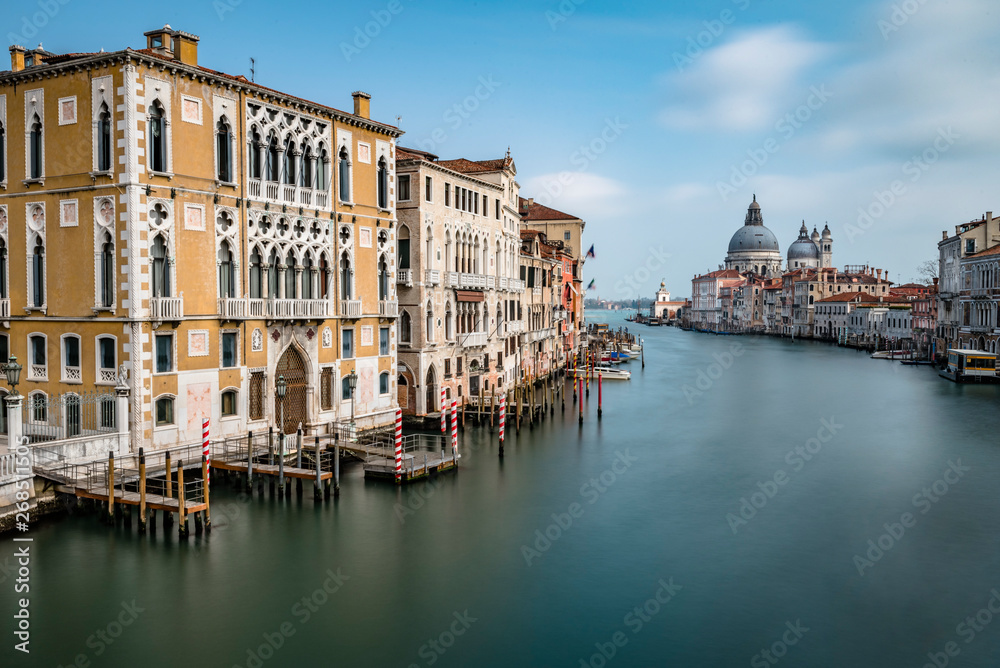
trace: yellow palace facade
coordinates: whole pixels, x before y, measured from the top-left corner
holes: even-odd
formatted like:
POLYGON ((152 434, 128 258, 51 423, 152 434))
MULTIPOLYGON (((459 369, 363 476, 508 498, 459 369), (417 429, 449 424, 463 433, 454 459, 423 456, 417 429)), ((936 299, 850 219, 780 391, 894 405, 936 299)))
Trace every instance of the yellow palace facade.
POLYGON ((331 422, 356 420, 360 428, 392 422, 396 404, 396 221, 394 188, 396 128, 370 119, 369 95, 355 92, 353 113, 342 112, 197 65, 198 37, 166 27, 145 34, 145 49, 61 55, 11 46, 11 71, 0 72, 0 355, 15 354, 24 368, 18 390, 27 397, 114 390, 123 365, 131 395, 128 422, 133 447, 200 440, 202 418, 210 418, 213 438, 276 426, 280 412, 274 391, 277 377, 285 377, 284 430, 324 430, 331 422))

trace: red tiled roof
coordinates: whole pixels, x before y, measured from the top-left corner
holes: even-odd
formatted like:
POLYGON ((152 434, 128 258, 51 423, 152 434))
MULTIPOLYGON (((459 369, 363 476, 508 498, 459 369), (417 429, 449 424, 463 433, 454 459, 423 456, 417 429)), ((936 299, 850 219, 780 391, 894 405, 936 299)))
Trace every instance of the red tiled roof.
POLYGON ((528 222, 537 221, 568 220, 580 220, 579 217, 559 211, 524 198, 519 198, 519 212, 523 220, 528 222))
POLYGON ((966 256, 966 258, 976 258, 988 256, 996 255, 1000 254, 1000 244, 991 248, 966 256))
POLYGON ((737 279, 741 278, 741 274, 737 270, 729 269, 722 270, 719 270, 695 277, 695 280, 699 279, 712 278, 733 279, 737 279))
POLYGON ((441 161, 437 162, 441 166, 461 173, 470 174, 477 174, 491 172, 500 171, 513 164, 512 158, 507 158, 477 161, 472 161, 464 158, 441 161))
POLYGON ((855 301, 864 302, 870 302, 874 303, 879 301, 879 298, 870 294, 862 292, 848 292, 821 299, 815 303, 835 303, 855 301))

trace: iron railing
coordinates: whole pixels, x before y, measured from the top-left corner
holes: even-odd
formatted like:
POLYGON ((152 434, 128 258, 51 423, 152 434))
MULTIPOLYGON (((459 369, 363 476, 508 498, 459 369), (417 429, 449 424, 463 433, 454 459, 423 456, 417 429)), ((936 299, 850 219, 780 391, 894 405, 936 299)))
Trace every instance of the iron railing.
POLYGON ((86 392, 57 395, 45 395, 40 393, 29 395, 22 405, 22 420, 24 436, 28 438, 30 443, 38 443, 89 436, 98 436, 116 433, 118 424, 116 397, 113 393, 86 392))

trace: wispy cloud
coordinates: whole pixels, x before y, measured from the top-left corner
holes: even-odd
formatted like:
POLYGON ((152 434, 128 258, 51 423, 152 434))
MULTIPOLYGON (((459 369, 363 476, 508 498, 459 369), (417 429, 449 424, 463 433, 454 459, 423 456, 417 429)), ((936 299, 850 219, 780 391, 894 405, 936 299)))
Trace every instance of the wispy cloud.
POLYGON ((771 127, 794 96, 804 73, 832 51, 831 45, 809 40, 793 27, 779 26, 735 34, 734 40, 709 50, 687 70, 666 75, 664 81, 674 102, 661 113, 660 119, 669 128, 683 130, 753 131, 771 127))

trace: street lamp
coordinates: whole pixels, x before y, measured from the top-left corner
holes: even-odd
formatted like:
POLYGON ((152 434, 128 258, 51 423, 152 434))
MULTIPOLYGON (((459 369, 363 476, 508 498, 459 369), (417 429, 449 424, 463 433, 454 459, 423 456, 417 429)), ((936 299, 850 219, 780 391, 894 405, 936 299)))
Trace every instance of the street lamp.
POLYGON ((351 433, 353 437, 355 430, 355 392, 357 385, 358 376, 355 370, 352 370, 348 377, 348 385, 350 390, 351 400, 351 433))
POLYGON ((287 390, 287 384, 283 375, 280 375, 276 381, 276 394, 279 401, 280 415, 279 432, 282 438, 284 437, 284 419, 283 415, 284 401, 287 390))
POLYGON ((19 382, 20 374, 22 367, 17 361, 16 356, 11 355, 7 363, 3 364, 3 370, 7 380, 8 385, 11 387, 11 396, 17 396, 18 394, 16 387, 19 382))

